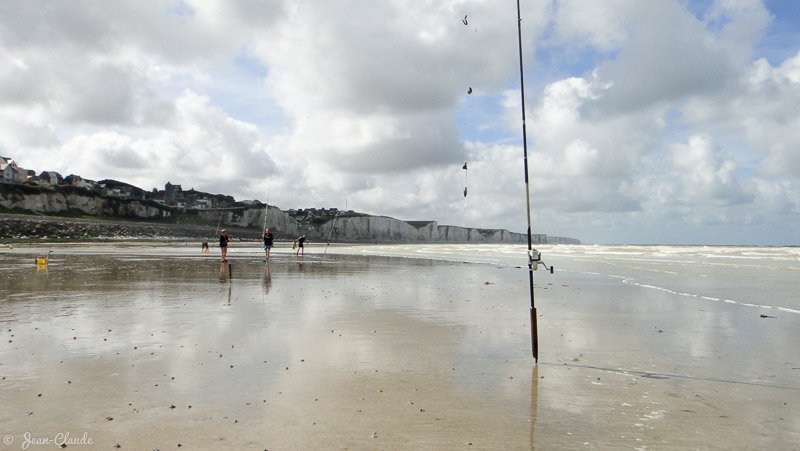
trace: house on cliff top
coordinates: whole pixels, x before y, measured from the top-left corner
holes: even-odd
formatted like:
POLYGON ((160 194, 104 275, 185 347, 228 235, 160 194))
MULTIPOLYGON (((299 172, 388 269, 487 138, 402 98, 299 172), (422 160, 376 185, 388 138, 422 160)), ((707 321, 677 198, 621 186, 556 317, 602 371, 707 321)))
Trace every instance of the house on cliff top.
POLYGON ((23 183, 27 181, 30 176, 30 171, 19 167, 12 158, 4 157, 0 157, 0 173, 2 181, 6 183, 23 183))
POLYGON ((183 190, 181 184, 174 184, 167 182, 163 191, 156 190, 155 187, 151 195, 152 199, 167 205, 183 209, 198 209, 221 208, 227 208, 235 205, 235 200, 232 196, 217 194, 211 194, 194 190, 194 188, 187 190, 183 190))
POLYGON ((10 165, 15 167, 17 166, 13 159, 12 158, 4 157, 0 156, 0 170, 4 170, 10 165))
POLYGON ((94 180, 85 179, 77 175, 71 174, 64 178, 64 184, 66 184, 81 188, 89 189, 93 189, 97 188, 97 184, 94 180))
POLYGON ((42 171, 36 179, 36 180, 43 183, 48 183, 54 185, 62 184, 64 180, 63 176, 57 172, 53 171, 42 171))
POLYGON ((101 192, 104 196, 119 197, 134 199, 149 199, 150 194, 142 189, 130 184, 110 179, 106 179, 98 182, 97 185, 101 192))

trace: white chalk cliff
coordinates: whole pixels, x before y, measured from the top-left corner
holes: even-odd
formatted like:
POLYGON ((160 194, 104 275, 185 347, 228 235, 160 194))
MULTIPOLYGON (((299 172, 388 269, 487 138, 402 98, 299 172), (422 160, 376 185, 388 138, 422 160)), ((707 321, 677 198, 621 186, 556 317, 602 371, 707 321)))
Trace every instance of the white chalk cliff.
MULTIPOLYGON (((56 190, 14 187, 0 183, 0 207, 10 210, 46 215, 62 215, 77 212, 86 215, 109 219, 125 218, 157 222, 166 219, 174 223, 234 226, 260 230, 265 224, 265 205, 241 206, 225 209, 183 210, 150 200, 142 200, 100 195, 94 192, 78 189, 56 190)), ((492 230, 443 225, 439 225, 436 221, 412 223, 384 216, 346 215, 315 225, 301 224, 287 213, 274 206, 268 206, 266 224, 277 236, 292 237, 307 234, 311 239, 352 242, 458 242, 481 243, 527 243, 527 235, 499 229, 492 230)), ((534 234, 532 238, 532 243, 567 244, 580 244, 576 239, 534 234)))

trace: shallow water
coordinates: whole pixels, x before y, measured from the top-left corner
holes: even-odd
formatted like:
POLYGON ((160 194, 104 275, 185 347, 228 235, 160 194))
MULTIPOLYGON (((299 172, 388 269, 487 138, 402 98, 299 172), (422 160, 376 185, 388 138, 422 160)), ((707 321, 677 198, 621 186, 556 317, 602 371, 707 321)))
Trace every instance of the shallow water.
POLYGON ((201 254, 195 245, 116 244, 56 246, 46 269, 33 264, 42 249, 22 248, 0 250, 0 362, 1 432, 22 441, 25 433, 48 437, 58 432, 89 436, 104 447, 167 448, 181 444, 191 449, 237 448, 482 449, 665 447, 792 449, 800 439, 800 356, 792 345, 800 340, 800 320, 791 288, 798 266, 790 251, 737 249, 717 257, 721 250, 553 246, 541 248, 546 263, 556 265, 556 273, 536 272, 541 360, 535 365, 530 355, 529 299, 523 246, 311 246, 304 258, 279 247, 265 266, 260 249, 236 243, 224 265, 215 253, 201 254))
MULTIPOLYGON (((536 248, 541 252, 543 260, 561 272, 578 272, 615 278, 624 283, 667 292, 693 298, 699 302, 726 302, 748 307, 800 314, 800 247, 690 246, 627 246, 579 245, 541 245, 536 248)), ((526 247, 519 245, 474 245, 428 244, 424 245, 394 245, 355 247, 344 247, 340 251, 348 254, 387 255, 409 258, 432 258, 451 261, 464 261, 526 267, 526 247)), ((537 279, 545 282, 551 279, 540 270, 537 279)))

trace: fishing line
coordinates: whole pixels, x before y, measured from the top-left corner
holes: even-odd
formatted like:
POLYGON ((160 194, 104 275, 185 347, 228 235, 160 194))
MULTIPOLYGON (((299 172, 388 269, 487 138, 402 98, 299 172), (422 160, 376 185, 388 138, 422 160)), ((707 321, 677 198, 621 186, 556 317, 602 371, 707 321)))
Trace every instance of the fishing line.
POLYGON ((274 172, 275 167, 273 162, 273 167, 271 168, 269 177, 268 178, 268 189, 267 198, 265 206, 264 227, 263 226, 264 231, 266 229, 267 219, 269 204, 271 189, 271 179, 274 172))
MULTIPOLYGON (((215 232, 215 236, 219 234, 221 222, 223 218, 225 211, 223 210, 220 215, 220 217, 218 223, 217 228, 215 232)), ((212 240, 213 242, 213 239, 212 240)))
POLYGON ((331 237, 340 211, 337 208, 337 212, 334 218, 333 222, 329 231, 326 247, 324 251, 323 256, 325 256, 327 252, 328 248, 330 244, 331 237))

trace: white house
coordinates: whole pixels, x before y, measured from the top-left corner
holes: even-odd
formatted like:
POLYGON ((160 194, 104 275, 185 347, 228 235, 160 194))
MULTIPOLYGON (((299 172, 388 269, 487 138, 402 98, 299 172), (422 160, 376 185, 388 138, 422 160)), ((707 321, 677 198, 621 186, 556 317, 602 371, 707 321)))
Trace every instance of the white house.
POLYGON ((0 171, 2 174, 2 181, 6 183, 24 183, 28 177, 28 170, 18 167, 12 158, 0 157, 0 171))

